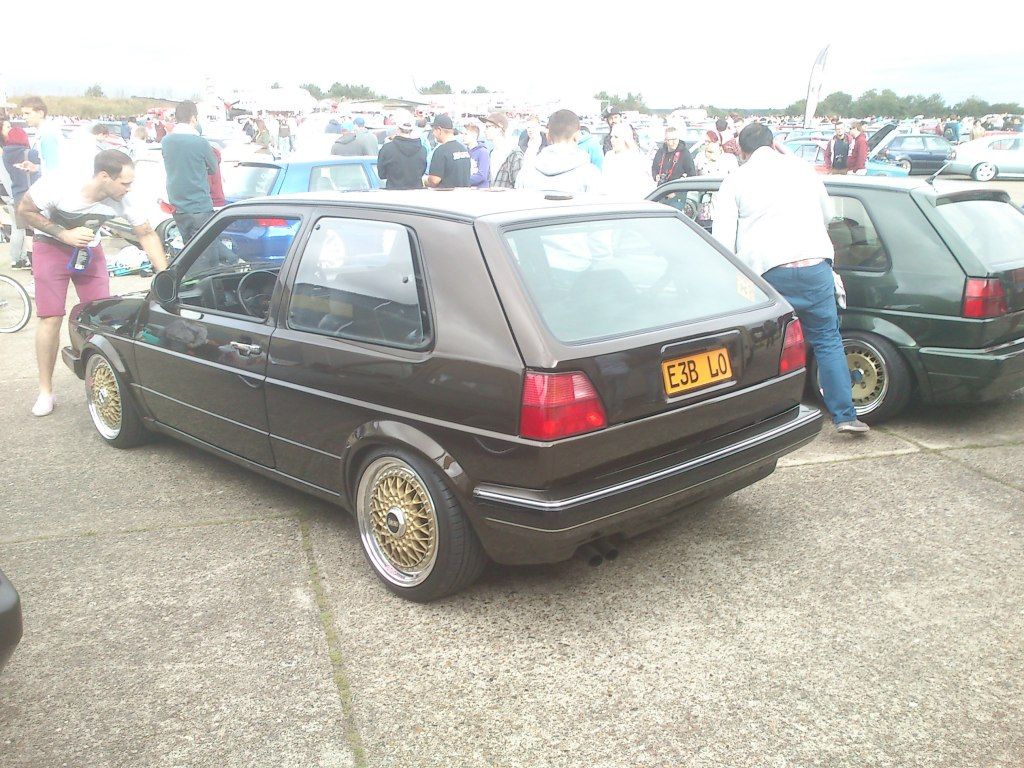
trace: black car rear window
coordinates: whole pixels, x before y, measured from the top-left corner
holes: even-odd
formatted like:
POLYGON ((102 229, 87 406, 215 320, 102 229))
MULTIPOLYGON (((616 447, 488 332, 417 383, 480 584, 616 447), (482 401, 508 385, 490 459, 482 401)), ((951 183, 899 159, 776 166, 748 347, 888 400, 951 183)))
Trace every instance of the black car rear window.
POLYGON ((947 224, 951 226, 971 251, 985 267, 994 272, 1024 266, 1024 212, 1011 203, 1004 200, 989 197, 980 199, 940 199, 936 207, 937 212, 947 224))
POLYGON ((577 343, 603 338, 634 334, 745 310, 769 301, 768 296, 729 260, 682 221, 673 217, 623 218, 565 223, 519 229, 504 234, 516 265, 531 298, 551 333, 563 343, 577 343))

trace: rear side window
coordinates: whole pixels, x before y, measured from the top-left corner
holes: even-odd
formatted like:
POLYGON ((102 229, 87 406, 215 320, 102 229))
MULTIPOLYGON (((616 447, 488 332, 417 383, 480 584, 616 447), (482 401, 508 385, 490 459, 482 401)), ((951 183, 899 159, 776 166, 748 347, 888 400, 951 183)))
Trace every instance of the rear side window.
POLYGON ((366 173, 362 165, 357 163, 314 167, 311 171, 309 191, 355 191, 369 190, 371 186, 366 173))
POLYGON ((563 343, 577 343, 602 338, 627 335, 741 311, 768 302, 768 296, 717 250, 678 218, 616 219, 558 224, 510 231, 504 234, 515 264, 533 302, 550 332, 563 343))
POLYGON ((997 199, 974 199, 976 200, 939 201, 935 210, 952 228, 984 266, 993 271, 1019 267, 1024 261, 1021 251, 1021 245, 1024 241, 1024 213, 1009 202, 997 199))
POLYGON ((421 267, 415 256, 411 234, 405 227, 390 223, 354 219, 324 218, 318 222, 302 254, 289 308, 288 327, 318 334, 412 349, 425 347, 429 339, 429 329, 421 267))
POLYGON ((834 247, 834 265, 837 270, 887 271, 891 265, 890 257, 862 203, 853 197, 832 196, 833 217, 828 226, 828 233, 834 247))
POLYGON ((279 168, 275 166, 251 165, 239 165, 233 168, 226 168, 223 173, 223 183, 225 197, 231 200, 239 200, 269 195, 272 190, 280 172, 279 168))

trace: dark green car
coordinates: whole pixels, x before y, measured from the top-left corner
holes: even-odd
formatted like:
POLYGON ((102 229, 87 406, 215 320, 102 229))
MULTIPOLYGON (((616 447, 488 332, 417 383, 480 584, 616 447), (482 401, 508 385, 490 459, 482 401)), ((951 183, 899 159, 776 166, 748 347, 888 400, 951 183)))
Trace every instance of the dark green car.
MULTIPOLYGON (((1002 190, 966 188, 939 182, 842 176, 824 179, 835 210, 827 229, 835 248, 835 270, 842 276, 847 292, 847 309, 841 312, 841 329, 852 378, 853 398, 860 420, 877 424, 901 411, 912 398, 929 403, 974 402, 1000 398, 1024 387, 1024 215, 1002 190)), ((649 198, 679 208, 710 232, 720 178, 700 177, 675 181, 658 188, 649 198)))

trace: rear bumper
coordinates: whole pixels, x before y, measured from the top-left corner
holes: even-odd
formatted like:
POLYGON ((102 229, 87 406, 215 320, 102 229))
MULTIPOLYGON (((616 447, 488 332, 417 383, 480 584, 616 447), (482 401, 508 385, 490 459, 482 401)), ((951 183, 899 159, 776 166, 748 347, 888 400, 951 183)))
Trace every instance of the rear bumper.
POLYGON ((656 525, 681 508, 698 501, 725 496, 771 474, 778 459, 812 441, 820 431, 823 417, 817 409, 801 405, 760 424, 723 436, 686 455, 676 456, 660 465, 640 467, 637 475, 608 486, 576 488, 556 494, 546 491, 487 484, 477 485, 473 492, 476 531, 491 558, 505 564, 528 564, 556 562, 570 558, 581 544, 612 535, 631 536, 656 525))
POLYGON ((974 402, 991 400, 1004 397, 1024 387, 1024 338, 988 349, 978 350, 926 347, 918 349, 918 355, 927 376, 932 402, 974 402))
POLYGON ((23 628, 20 598, 16 590, 4 574, 0 570, 0 669, 2 669, 13 653, 22 636, 23 628))

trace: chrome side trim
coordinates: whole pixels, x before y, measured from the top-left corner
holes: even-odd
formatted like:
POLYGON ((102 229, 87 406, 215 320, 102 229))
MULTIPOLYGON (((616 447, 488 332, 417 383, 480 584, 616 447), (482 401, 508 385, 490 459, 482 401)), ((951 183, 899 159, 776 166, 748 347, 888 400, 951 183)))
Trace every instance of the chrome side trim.
POLYGON ((177 438, 185 442, 196 446, 264 475, 306 488, 323 496, 328 496, 334 499, 341 499, 341 494, 336 491, 322 487, 276 469, 259 463, 233 453, 162 423, 154 422, 153 427, 158 431, 177 438))
POLYGON ((993 354, 1010 348, 1019 346, 1024 347, 1024 337, 987 348, 977 349, 932 347, 932 346, 919 348, 919 353, 958 354, 975 356, 993 354))
POLYGON ((134 345, 138 347, 143 347, 175 357, 189 362, 214 368, 223 371, 245 377, 254 378, 264 382, 266 378, 264 373, 256 373, 242 369, 207 360, 137 340, 133 340, 134 345))
POLYGON ((778 437, 816 421, 821 417, 818 409, 803 409, 807 412, 800 413, 795 420, 735 444, 727 446, 671 467, 604 488, 567 498, 547 501, 527 498, 518 493, 498 489, 502 486, 479 485, 474 489, 473 496, 479 499, 547 512, 562 511, 583 504, 595 501, 638 488, 700 467, 771 441, 778 437))
POLYGON ((331 459, 341 461, 343 458, 334 454, 317 449, 311 446, 288 439, 274 433, 270 433, 271 439, 278 441, 312 452, 316 453, 331 459))
POLYGON ((270 433, 246 424, 239 422, 179 400, 141 385, 133 382, 130 387, 137 389, 156 396, 192 410, 228 423, 251 431, 265 437, 270 437, 270 433))

